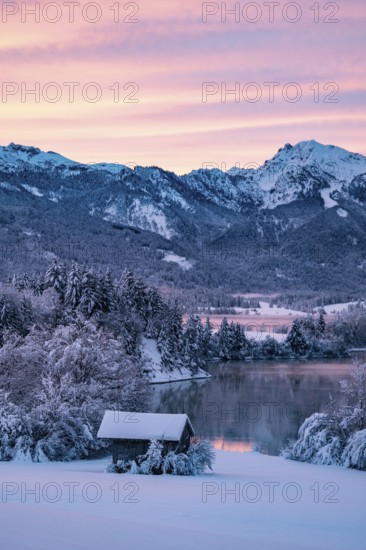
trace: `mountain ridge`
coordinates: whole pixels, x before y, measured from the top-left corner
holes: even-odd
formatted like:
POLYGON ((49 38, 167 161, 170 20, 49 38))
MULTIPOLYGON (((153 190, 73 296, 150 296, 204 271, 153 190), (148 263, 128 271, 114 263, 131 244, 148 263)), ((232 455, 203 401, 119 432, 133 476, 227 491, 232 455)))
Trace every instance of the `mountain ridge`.
MULTIPOLYGON (((159 187, 162 202, 167 199, 189 210, 181 183, 200 198, 217 205, 235 211, 239 211, 249 205, 271 208, 320 193, 327 188, 332 194, 335 190, 347 195, 347 186, 351 186, 354 180, 366 173, 366 157, 332 145, 323 145, 314 140, 300 142, 295 145, 287 144, 278 150, 272 159, 265 161, 263 165, 257 168, 241 169, 233 168, 225 172, 217 168, 207 169, 197 169, 181 176, 157 167, 148 167, 136 166, 132 168, 122 164, 108 163, 85 164, 67 158, 52 151, 44 152, 33 146, 17 145, 13 143, 0 147, 0 169, 5 172, 15 171, 21 169, 49 169, 56 170, 65 176, 74 173, 98 170, 118 177, 127 184, 135 176, 142 182, 159 187), (170 197, 166 194, 169 187, 170 197)), ((323 197, 325 206, 330 203, 329 196, 326 192, 323 197)), ((106 214, 110 216, 111 205, 106 214)))
POLYGON ((0 268, 0 276, 8 275, 29 263, 39 270, 55 255, 64 260, 90 261, 98 267, 126 262, 154 283, 182 285, 186 287, 224 288, 239 290, 280 290, 328 288, 351 288, 357 293, 363 289, 364 270, 366 266, 366 157, 339 148, 310 141, 281 147, 274 157, 257 169, 238 170, 198 169, 181 176, 157 167, 128 166, 104 163, 89 165, 76 162, 51 151, 46 153, 37 148, 12 144, 0 148, 0 251, 4 260, 0 268), (23 261, 12 253, 15 246, 22 250, 23 261), (318 281, 319 270, 328 272, 318 281))

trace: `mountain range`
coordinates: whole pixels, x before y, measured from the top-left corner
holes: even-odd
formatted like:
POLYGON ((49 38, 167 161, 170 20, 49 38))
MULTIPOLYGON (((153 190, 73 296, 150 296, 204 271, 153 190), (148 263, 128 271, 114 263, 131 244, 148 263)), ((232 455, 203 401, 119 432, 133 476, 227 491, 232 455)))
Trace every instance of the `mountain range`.
POLYGON ((0 148, 0 277, 4 278, 15 272, 43 269, 55 255, 67 263, 74 260, 89 263, 99 270, 109 266, 114 272, 128 265, 154 284, 192 289, 207 288, 239 292, 275 291, 346 292, 353 297, 362 295, 365 287, 366 251, 366 157, 331 145, 323 145, 315 141, 305 141, 293 146, 288 143, 258 169, 233 168, 226 172, 216 169, 200 169, 180 176, 157 167, 129 166, 105 163, 81 164, 53 152, 44 152, 37 148, 12 144, 0 148))

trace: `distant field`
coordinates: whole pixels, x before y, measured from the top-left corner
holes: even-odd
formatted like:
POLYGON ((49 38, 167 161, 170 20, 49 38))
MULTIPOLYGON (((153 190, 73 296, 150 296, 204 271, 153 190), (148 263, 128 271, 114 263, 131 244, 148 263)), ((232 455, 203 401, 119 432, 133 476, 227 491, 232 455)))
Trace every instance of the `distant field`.
MULTIPOLYGON (((203 313, 198 315, 204 323, 208 316, 215 330, 219 327, 225 317, 229 323, 234 322, 244 326, 247 333, 254 337, 260 333, 262 339, 267 335, 272 335, 277 334, 276 339, 279 335, 277 329, 282 326, 291 327, 294 319, 306 317, 307 313, 273 305, 271 308, 269 303, 260 301, 260 307, 256 308, 233 308, 236 313, 227 314, 217 313, 214 312, 209 315, 203 313)), ((324 308, 326 311, 325 319, 326 323, 333 322, 341 312, 348 308, 348 304, 335 304, 324 308)), ((318 318, 318 312, 313 315, 318 318)))
POLYGON ((266 298, 270 298, 270 299, 278 297, 280 295, 277 293, 268 294, 264 293, 235 293, 231 295, 234 297, 239 297, 247 299, 266 298))
MULTIPOLYGON (((289 315, 284 314, 272 315, 263 314, 259 315, 245 315, 241 314, 235 315, 214 314, 210 315, 198 315, 204 323, 208 316, 215 330, 219 327, 223 319, 226 318, 229 323, 234 322, 245 326, 248 332, 255 332, 260 330, 262 334, 271 334, 279 327, 284 325, 288 327, 291 327, 293 320, 301 315, 289 315)), ((327 323, 331 322, 337 317, 328 315, 324 317, 327 323)))
POLYGON ((257 327, 268 327, 268 332, 272 332, 274 328, 278 327, 282 325, 291 326, 293 321, 298 316, 294 315, 290 316, 290 315, 236 315, 213 314, 211 315, 199 315, 203 322, 208 317, 215 328, 218 328, 224 318, 226 318, 230 324, 232 322, 247 326, 250 331, 249 327, 254 327, 253 331, 257 327))

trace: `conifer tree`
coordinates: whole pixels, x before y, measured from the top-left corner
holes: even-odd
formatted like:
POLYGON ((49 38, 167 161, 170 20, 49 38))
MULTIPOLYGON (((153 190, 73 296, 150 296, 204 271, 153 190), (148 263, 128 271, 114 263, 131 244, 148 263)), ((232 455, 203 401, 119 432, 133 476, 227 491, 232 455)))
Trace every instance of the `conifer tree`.
POLYGON ((232 323, 230 326, 231 353, 235 358, 240 358, 240 353, 247 343, 247 340, 244 333, 243 327, 238 323, 232 323))
POLYGON ((203 355, 205 358, 209 357, 212 343, 213 327, 210 321, 209 317, 207 317, 203 330, 202 343, 202 351, 203 355))
POLYGON ((203 327, 200 318, 196 316, 190 315, 184 331, 184 364, 190 368, 193 373, 196 373, 200 367, 204 366, 205 362, 203 356, 202 344, 203 338, 203 327))
POLYGON ((293 323, 290 331, 287 337, 286 341, 290 346, 293 353, 297 356, 302 356, 306 354, 308 347, 306 339, 301 328, 300 320, 295 319, 293 323))
POLYGON ((81 275, 78 265, 74 261, 68 275, 66 291, 65 296, 65 303, 73 309, 77 308, 80 302, 82 292, 81 275))
POLYGON ((81 283, 81 294, 80 305, 81 309, 85 316, 89 317, 95 312, 101 309, 101 295, 100 291, 99 282, 97 278, 92 270, 86 270, 83 276, 81 283))
POLYGON ((66 284, 66 279, 67 279, 65 266, 61 262, 60 264, 56 258, 54 258, 51 264, 48 268, 46 272, 44 280, 44 284, 45 288, 54 288, 58 295, 59 295, 59 299, 62 305, 64 303, 66 284))
POLYGON ((146 337, 151 338, 157 338, 161 327, 162 317, 166 306, 163 301, 159 292, 154 288, 149 288, 146 293, 146 316, 145 333, 146 337))
POLYGON ((169 369, 178 368, 182 367, 183 337, 183 328, 182 315, 176 301, 174 305, 167 309, 166 316, 159 334, 158 341, 158 347, 162 357, 162 362, 165 367, 169 369))
POLYGON ((231 350, 230 333, 229 326, 228 322, 226 318, 224 318, 221 323, 220 327, 217 334, 218 342, 218 349, 220 358, 226 360, 230 360, 231 356, 231 350))
POLYGON ((115 308, 116 304, 115 290, 113 284, 111 273, 109 269, 108 269, 105 275, 101 278, 100 282, 101 304, 101 308, 103 312, 107 313, 111 311, 115 308))
POLYGON ((324 317, 324 314, 321 312, 319 316, 318 323, 318 332, 322 335, 325 333, 326 325, 324 317))
POLYGON ((127 270, 122 274, 121 285, 121 297, 125 304, 127 308, 136 312, 140 315, 145 318, 146 314, 147 297, 146 294, 146 287, 142 279, 135 277, 131 270, 127 270))

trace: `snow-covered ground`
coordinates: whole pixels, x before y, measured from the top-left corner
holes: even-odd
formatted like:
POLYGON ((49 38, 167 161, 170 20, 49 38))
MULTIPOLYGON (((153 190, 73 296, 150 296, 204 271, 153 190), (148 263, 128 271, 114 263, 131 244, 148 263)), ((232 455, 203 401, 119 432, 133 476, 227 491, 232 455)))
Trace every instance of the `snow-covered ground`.
MULTIPOLYGON (((169 240, 176 234, 172 228, 169 221, 161 208, 149 203, 143 202, 139 198, 134 199, 126 211, 123 204, 123 200, 116 198, 113 202, 109 202, 108 206, 104 210, 104 215, 103 219, 107 221, 125 224, 145 230, 154 232, 164 237, 169 240)), ((92 208, 90 214, 95 214, 92 208)))
POLYGON ((39 190, 37 187, 28 185, 29 184, 22 184, 22 186, 25 190, 29 192, 33 195, 38 197, 42 197, 43 195, 39 190))
POLYGON ((321 194, 322 200, 323 198, 325 208, 331 208, 335 206, 338 206, 338 203, 330 197, 331 194, 333 190, 331 189, 323 189, 320 194, 321 194))
POLYGON ((157 343, 155 339, 143 337, 141 342, 142 354, 146 361, 145 369, 150 379, 151 383, 163 383, 186 380, 195 379, 209 378, 212 376, 201 369, 198 370, 198 371, 194 376, 190 369, 185 367, 177 368, 172 371, 164 369, 161 364, 161 355, 157 347, 157 343))
POLYGON ((339 217, 343 218, 347 218, 348 216, 348 212, 343 209, 339 208, 338 210, 337 208, 337 213, 339 217))
POLYGON ((244 308, 234 307, 235 311, 239 314, 242 314, 256 316, 272 316, 276 315, 281 316, 306 316, 307 314, 303 312, 285 308, 274 305, 271 308, 268 302, 259 301, 260 308, 244 308))
MULTIPOLYGON (((350 302, 346 303, 342 303, 334 304, 323 306, 323 308, 317 308, 318 310, 320 309, 324 309, 327 314, 336 314, 344 312, 346 312, 350 306, 356 305, 359 302, 350 302)), ((361 302, 361 305, 364 305, 364 302, 361 302)))
POLYGON ((1 182, 0 183, 0 188, 5 189, 9 191, 13 191, 20 192, 20 189, 19 189, 15 186, 5 181, 1 182))
POLYGON ((164 257, 162 261, 176 263, 185 271, 189 270, 193 267, 193 263, 189 260, 172 252, 167 252, 164 257))
MULTIPOLYGON (((274 339, 279 342, 284 342, 287 337, 287 333, 276 333, 273 326, 267 326, 262 327, 258 324, 257 330, 248 330, 245 327, 245 336, 249 339, 253 339, 257 341, 262 341, 269 337, 274 339)), ((288 326, 288 330, 290 330, 291 326, 288 326)), ((247 328, 252 328, 251 326, 247 328)))
POLYGON ((162 210, 152 204, 144 204, 138 199, 134 199, 128 210, 127 222, 130 225, 155 232, 169 240, 175 235, 175 231, 170 226, 169 221, 162 210))
POLYGON ((365 515, 365 473, 336 467, 317 466, 288 461, 282 458, 265 456, 257 453, 237 453, 218 451, 214 473, 193 477, 121 475, 104 473, 108 460, 83 461, 67 463, 31 464, 0 463, 0 477, 2 490, 0 532, 2 548, 12 550, 97 550, 110 547, 145 550, 160 549, 194 550, 204 548, 211 550, 233 549, 278 550, 360 550, 365 547, 366 530, 365 515))

